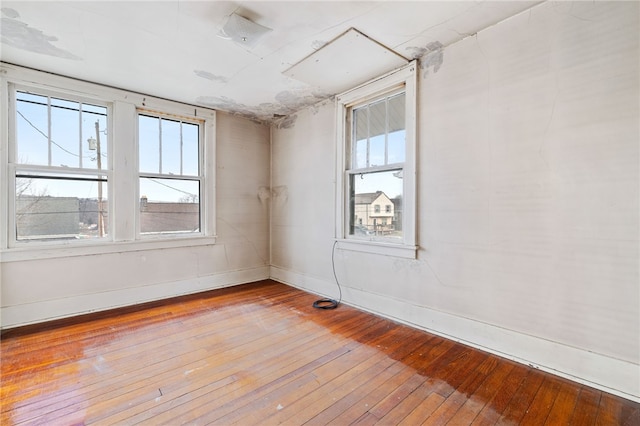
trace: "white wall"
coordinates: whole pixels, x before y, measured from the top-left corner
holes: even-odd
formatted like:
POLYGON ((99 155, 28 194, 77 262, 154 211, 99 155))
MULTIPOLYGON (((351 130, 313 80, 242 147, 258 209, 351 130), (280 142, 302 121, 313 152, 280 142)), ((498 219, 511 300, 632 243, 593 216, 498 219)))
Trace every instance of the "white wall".
POLYGON ((126 251, 126 245, 121 252, 75 256, 64 256, 64 250, 52 251, 44 259, 7 261, 0 262, 0 273, 3 328, 137 303, 269 278, 269 229, 267 209, 258 197, 259 188, 269 186, 270 129, 266 126, 222 113, 217 113, 217 241, 215 245, 203 245, 184 248, 126 251))
MULTIPOLYGON (((346 303, 445 335, 633 399, 640 400, 639 190, 639 4, 635 2, 547 2, 446 48, 441 66, 437 70, 425 59, 419 80, 418 180, 418 260, 410 260, 337 250, 336 269, 346 303)), ((299 113, 292 128, 274 129, 272 144, 272 186, 286 190, 286 196, 272 199, 272 278, 318 293, 338 297, 331 266, 334 223, 335 129, 333 103, 329 102, 299 113)))

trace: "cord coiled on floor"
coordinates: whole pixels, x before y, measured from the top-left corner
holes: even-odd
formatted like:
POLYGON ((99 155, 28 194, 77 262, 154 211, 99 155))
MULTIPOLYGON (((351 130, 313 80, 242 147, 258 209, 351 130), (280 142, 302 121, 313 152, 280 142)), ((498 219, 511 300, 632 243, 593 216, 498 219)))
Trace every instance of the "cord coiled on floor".
POLYGON ((333 309, 337 308, 340 303, 342 298, 342 294, 340 285, 337 276, 335 266, 335 251, 337 243, 337 239, 333 244, 331 257, 332 265, 333 275, 339 291, 339 298, 338 300, 327 298, 318 300, 313 303, 313 307, 319 309, 333 309))

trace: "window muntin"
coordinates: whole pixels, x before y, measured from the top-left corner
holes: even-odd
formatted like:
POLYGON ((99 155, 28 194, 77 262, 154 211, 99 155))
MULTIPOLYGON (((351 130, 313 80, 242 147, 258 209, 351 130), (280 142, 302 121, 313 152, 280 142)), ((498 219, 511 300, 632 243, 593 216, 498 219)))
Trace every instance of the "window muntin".
POLYGON ((351 107, 348 112, 351 131, 349 149, 350 153, 347 173, 348 177, 349 204, 348 213, 348 235, 358 238, 366 237, 393 242, 402 242, 402 206, 391 213, 391 203, 402 205, 403 185, 402 180, 405 155, 405 139, 406 135, 405 122, 405 92, 401 89, 383 95, 371 101, 351 107))
POLYGON ((165 235, 178 234, 201 234, 202 213, 201 192, 203 181, 201 162, 201 123, 157 115, 152 115, 140 112, 138 116, 139 174, 140 211, 139 216, 139 232, 144 235, 155 234, 165 235))
POLYGON ((381 99, 353 108, 351 114, 353 132, 352 139, 351 169, 369 168, 404 162, 405 156, 405 92, 385 96, 381 99))
POLYGON ((106 105, 100 105, 60 96, 16 90, 14 94, 15 103, 13 132, 15 144, 13 187, 14 201, 13 231, 16 242, 88 239, 108 239, 109 204, 107 195, 109 183, 108 162, 108 139, 107 135, 108 109, 106 105))
POLYGON ((108 164, 107 107, 16 90, 16 127, 15 131, 16 141, 16 163, 61 167, 88 169, 95 169, 108 164), (97 161, 96 153, 91 148, 86 140, 97 137, 100 141, 101 161, 97 161))
POLYGON ((336 228, 337 248, 346 250, 415 259, 417 254, 416 235, 416 132, 417 106, 417 63, 414 61, 401 68, 336 96, 336 135, 337 139, 336 166, 336 228), (377 203, 382 207, 374 225, 361 215, 355 213, 356 197, 374 196, 379 192, 384 195, 377 203), (387 190, 386 185, 398 185, 402 190, 395 191, 387 190), (376 235, 379 225, 385 226, 384 230, 376 235), (386 205, 391 205, 391 213, 387 210, 386 205))

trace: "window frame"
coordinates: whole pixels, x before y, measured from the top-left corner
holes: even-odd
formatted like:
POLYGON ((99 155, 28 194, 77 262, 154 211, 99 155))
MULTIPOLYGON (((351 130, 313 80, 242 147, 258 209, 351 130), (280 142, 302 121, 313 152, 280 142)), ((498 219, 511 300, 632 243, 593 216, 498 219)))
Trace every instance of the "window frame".
POLYGON ((416 218, 417 194, 416 190, 417 132, 416 122, 417 118, 417 62, 413 61, 407 65, 336 96, 336 190, 335 235, 338 248, 347 250, 415 259, 417 251, 416 218), (399 91, 403 86, 405 94, 405 160, 403 166, 403 234, 400 242, 392 242, 384 238, 350 235, 348 230, 350 219, 349 203, 350 167, 351 133, 350 112, 355 106, 367 104, 399 91))
MULTIPOLYGON (((0 63, 0 174, 0 261, 5 262, 84 255, 216 244, 215 170, 216 152, 216 110, 155 98, 145 95, 56 75, 5 63, 0 63), (102 173, 108 174, 108 218, 110 222, 108 238, 59 241, 34 240, 16 241, 15 229, 15 183, 16 169, 14 160, 17 149, 15 140, 9 133, 15 129, 15 89, 75 101, 108 106, 108 166, 99 173, 97 169, 81 169, 81 173, 96 175, 102 173), (195 122, 201 122, 201 182, 201 228, 199 234, 163 235, 157 238, 141 238, 136 228, 139 212, 138 185, 130 185, 138 178, 137 109, 151 110, 166 116, 176 115, 195 122)), ((28 165, 29 169, 43 170, 39 165, 28 165)), ((74 173, 79 169, 69 169, 69 173, 74 173)))
MULTIPOLYGON (((56 239, 37 238, 31 239, 27 238, 19 240, 17 233, 16 181, 20 172, 27 174, 59 176, 64 180, 74 180, 69 176, 101 177, 106 184, 107 199, 106 203, 107 229, 112 229, 112 216, 111 185, 113 177, 111 165, 111 143, 108 143, 106 152, 107 164, 98 169, 94 169, 83 167, 68 167, 23 163, 19 163, 17 156, 18 151, 16 114, 17 108, 17 93, 20 92, 67 101, 89 104, 105 107, 107 111, 106 128, 107 134, 111 135, 112 121, 111 117, 113 109, 112 103, 104 100, 90 97, 80 94, 57 91, 51 88, 25 84, 22 82, 12 83, 7 84, 8 111, 8 157, 6 162, 8 174, 7 179, 8 206, 7 225, 3 224, 7 229, 7 248, 14 248, 39 245, 46 246, 82 244, 85 240, 71 240, 63 241, 56 239)), ((102 244, 112 242, 113 237, 111 232, 100 239, 87 240, 86 243, 102 244)))
POLYGON ((205 236, 207 228, 205 219, 206 211, 205 205, 207 200, 205 170, 204 162, 205 154, 204 144, 205 138, 205 121, 201 119, 173 114, 169 114, 145 108, 136 108, 136 148, 138 157, 137 166, 137 191, 137 199, 140 204, 142 195, 140 192, 140 183, 143 178, 171 179, 175 180, 184 181, 189 180, 198 182, 199 192, 199 214, 200 230, 196 232, 178 231, 142 232, 140 207, 137 209, 136 232, 138 238, 146 240, 159 239, 192 237, 205 236), (178 121, 190 124, 198 125, 198 175, 176 175, 161 173, 143 172, 140 168, 139 116, 178 121))

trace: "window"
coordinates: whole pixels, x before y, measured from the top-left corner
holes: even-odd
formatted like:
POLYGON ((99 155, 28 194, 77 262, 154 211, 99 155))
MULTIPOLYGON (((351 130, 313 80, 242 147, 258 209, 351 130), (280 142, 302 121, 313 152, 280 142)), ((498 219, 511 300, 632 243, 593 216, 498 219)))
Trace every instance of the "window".
POLYGON ((109 216, 108 189, 109 185, 108 126, 108 109, 106 105, 38 92, 17 89, 14 93, 15 110, 12 117, 14 125, 15 157, 13 162, 15 223, 12 229, 16 241, 40 240, 97 239, 107 238, 109 234, 109 216))
POLYGON ((338 154, 337 177, 341 191, 337 194, 336 233, 342 248, 368 252, 394 255, 402 257, 415 257, 416 245, 415 226, 415 155, 416 79, 415 62, 403 68, 338 96, 338 154))
POLYGON ((2 63, 0 69, 0 209, 7 214, 0 214, 0 253, 5 261, 171 247, 215 244, 215 111, 154 98, 2 63), (51 246, 64 246, 66 250, 50 250, 51 246))
POLYGON ((199 233, 201 227, 200 204, 202 180, 200 160, 200 124, 195 122, 147 114, 142 112, 138 117, 139 177, 140 209, 140 234, 199 233))

